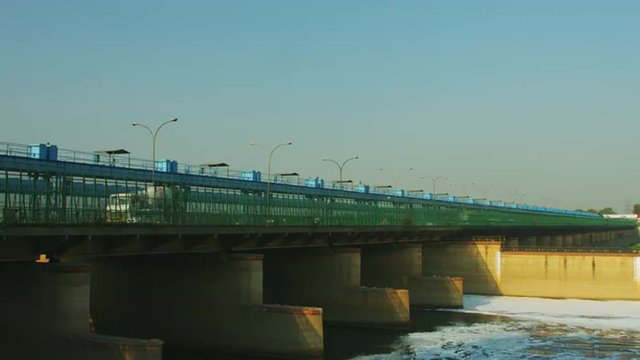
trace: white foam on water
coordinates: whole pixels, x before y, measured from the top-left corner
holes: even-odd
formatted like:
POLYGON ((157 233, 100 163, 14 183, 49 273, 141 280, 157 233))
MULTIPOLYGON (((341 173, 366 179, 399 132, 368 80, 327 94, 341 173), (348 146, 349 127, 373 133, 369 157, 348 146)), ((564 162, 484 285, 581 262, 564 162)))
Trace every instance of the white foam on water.
MULTIPOLYGON (((529 358, 531 354, 528 349, 537 345, 544 345, 545 340, 537 340, 532 338, 525 329, 521 329, 506 323, 480 323, 467 326, 445 326, 434 332, 412 333, 402 338, 398 344, 398 348, 394 353, 361 356, 354 359, 361 360, 401 360, 413 359, 417 360, 436 359, 493 359, 500 360, 529 358)), ((579 355, 563 354, 563 359, 582 359, 579 355)))
POLYGON ((524 355, 531 342, 526 332, 513 329, 503 324, 477 324, 468 326, 452 326, 444 327, 435 332, 419 333, 413 333, 404 337, 398 345, 398 349, 394 353, 363 356, 355 358, 361 360, 432 359, 436 358, 445 359, 488 359, 512 359, 518 355, 524 355))
POLYGON ((504 360, 511 359, 581 359, 588 358, 625 359, 640 358, 640 301, 612 301, 566 300, 514 297, 500 297, 465 295, 465 309, 456 311, 469 313, 497 315, 502 317, 494 321, 469 324, 454 324, 441 327, 432 332, 411 333, 399 339, 394 353, 360 356, 356 360, 371 360, 488 359, 504 360))
POLYGON ((458 311, 506 316, 518 319, 548 323, 560 324, 591 329, 623 330, 640 331, 640 301, 603 301, 568 299, 550 299, 519 297, 464 295, 464 310, 458 311))

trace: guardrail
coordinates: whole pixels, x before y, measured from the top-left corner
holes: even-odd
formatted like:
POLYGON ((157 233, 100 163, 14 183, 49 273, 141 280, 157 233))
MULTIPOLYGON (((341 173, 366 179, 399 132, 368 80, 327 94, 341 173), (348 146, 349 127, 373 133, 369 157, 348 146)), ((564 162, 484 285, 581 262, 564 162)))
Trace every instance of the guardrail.
MULTIPOLYGON (((548 208, 524 204, 516 204, 508 205, 501 201, 476 201, 467 197, 456 197, 465 200, 457 201, 455 196, 449 195, 440 199, 437 194, 409 192, 402 189, 388 188, 378 188, 362 184, 342 183, 330 182, 327 187, 321 179, 316 179, 322 182, 321 188, 358 192, 362 192, 385 195, 389 197, 412 198, 417 198, 440 201, 450 203, 458 203, 474 205, 491 208, 513 209, 534 212, 592 218, 600 218, 600 215, 571 210, 548 208)), ((173 172, 180 174, 185 174, 263 182, 301 186, 309 186, 307 182, 314 179, 305 179, 300 176, 284 176, 280 174, 273 174, 268 178, 256 171, 247 171, 233 170, 224 164, 206 164, 194 165, 174 162, 175 167, 173 172)), ((137 169, 150 171, 155 168, 153 162, 146 159, 134 158, 126 151, 119 152, 99 151, 92 152, 64 149, 53 146, 56 150, 56 160, 66 162, 133 169, 137 169)), ((0 155, 4 155, 20 157, 29 157, 29 145, 5 142, 0 142, 0 155)))

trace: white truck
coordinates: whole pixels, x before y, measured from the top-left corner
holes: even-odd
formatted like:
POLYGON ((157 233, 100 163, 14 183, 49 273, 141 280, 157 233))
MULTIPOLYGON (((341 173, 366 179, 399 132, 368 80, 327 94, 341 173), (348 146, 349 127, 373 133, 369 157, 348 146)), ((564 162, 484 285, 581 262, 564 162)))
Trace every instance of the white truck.
POLYGON ((106 207, 106 221, 110 223, 138 223, 142 222, 147 223, 149 222, 156 223, 161 219, 169 203, 172 203, 173 197, 172 195, 173 191, 165 191, 165 187, 161 186, 148 186, 146 189, 135 192, 115 193, 110 195, 106 207))

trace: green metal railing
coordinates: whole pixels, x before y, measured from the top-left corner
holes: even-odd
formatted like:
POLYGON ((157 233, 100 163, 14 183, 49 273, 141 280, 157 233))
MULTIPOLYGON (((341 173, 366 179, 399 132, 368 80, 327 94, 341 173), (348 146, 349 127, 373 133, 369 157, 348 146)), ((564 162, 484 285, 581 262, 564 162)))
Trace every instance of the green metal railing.
POLYGON ((176 182, 153 185, 148 182, 99 177, 76 176, 65 173, 36 173, 35 172, 0 170, 0 224, 5 226, 35 224, 100 224, 123 223, 239 226, 306 226, 310 227, 331 226, 371 227, 382 226, 446 227, 497 226, 505 227, 526 226, 565 227, 634 227, 635 223, 627 220, 583 217, 564 214, 539 213, 522 210, 431 201, 418 202, 407 199, 372 195, 368 198, 351 197, 345 192, 333 196, 313 195, 272 190, 268 202, 264 191, 197 185, 176 182))

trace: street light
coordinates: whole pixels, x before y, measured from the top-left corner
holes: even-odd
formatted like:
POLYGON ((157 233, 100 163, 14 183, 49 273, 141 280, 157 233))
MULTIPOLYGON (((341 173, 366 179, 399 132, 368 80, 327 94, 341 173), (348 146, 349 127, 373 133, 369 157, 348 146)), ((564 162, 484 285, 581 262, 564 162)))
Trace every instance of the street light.
POLYGON ((137 126, 145 128, 149 132, 152 137, 152 183, 154 187, 154 196, 155 194, 155 178, 156 156, 156 141, 157 135, 160 129, 164 126, 168 124, 173 122, 177 122, 178 120, 177 118, 173 118, 167 121, 166 121, 160 125, 153 131, 146 125, 141 123, 135 122, 132 123, 132 126, 137 126))
MULTIPOLYGON (((267 183, 266 195, 267 199, 267 214, 269 213, 270 205, 270 193, 271 171, 271 166, 273 154, 274 154, 276 150, 284 146, 291 146, 292 142, 290 141, 288 142, 277 145, 270 151, 268 161, 268 172, 266 181, 267 183)), ((254 142, 253 142, 248 145, 252 146, 262 146, 254 142)))
POLYGON ((448 178, 439 176, 435 177, 427 176, 423 176, 422 179, 431 179, 433 188, 432 186, 433 192, 432 192, 435 196, 436 192, 436 187, 437 181, 442 179, 447 180, 448 180, 448 178))
POLYGON ((339 171, 339 182, 342 182, 343 180, 343 175, 342 177, 343 172, 343 168, 347 162, 360 158, 357 155, 347 159, 340 164, 336 160, 325 158, 321 160, 331 162, 333 163, 338 167, 339 171))

